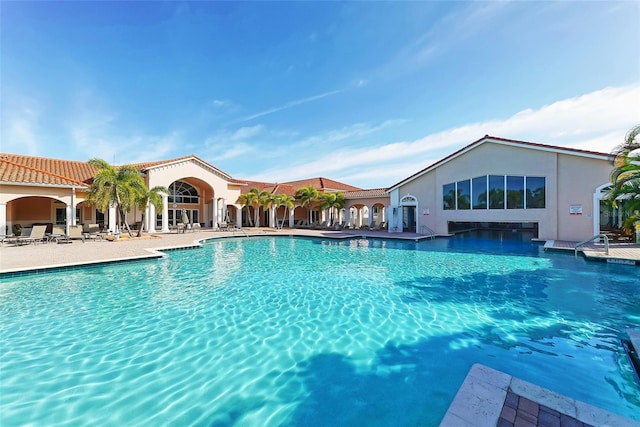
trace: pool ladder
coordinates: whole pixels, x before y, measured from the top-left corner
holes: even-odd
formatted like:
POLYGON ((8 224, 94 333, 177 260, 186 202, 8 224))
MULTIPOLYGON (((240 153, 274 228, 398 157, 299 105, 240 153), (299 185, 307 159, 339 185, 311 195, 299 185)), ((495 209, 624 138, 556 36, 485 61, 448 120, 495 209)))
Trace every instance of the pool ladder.
POLYGON ((434 239, 436 235, 435 231, 425 225, 422 225, 421 228, 421 232, 420 234, 428 235, 431 239, 434 239))
POLYGON ((603 234, 599 234, 584 240, 578 243, 574 246, 574 254, 577 258, 578 248, 581 246, 587 243, 589 243, 593 241, 602 237, 604 240, 605 247, 605 251, 606 255, 609 255, 609 239, 607 235, 603 234))

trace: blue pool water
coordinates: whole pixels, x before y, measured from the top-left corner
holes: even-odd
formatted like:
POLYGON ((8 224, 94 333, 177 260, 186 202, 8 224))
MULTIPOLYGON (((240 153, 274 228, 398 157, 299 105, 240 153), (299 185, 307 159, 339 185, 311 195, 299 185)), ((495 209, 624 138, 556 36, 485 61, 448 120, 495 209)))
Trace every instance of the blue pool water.
POLYGON ((602 408, 640 421, 640 391, 620 343, 627 327, 640 328, 639 268, 589 262, 568 255, 543 252, 540 246, 527 243, 458 238, 413 243, 368 239, 341 241, 277 237, 216 240, 196 249, 169 252, 167 259, 104 266, 0 281, 0 425, 19 425, 332 426, 437 426, 472 364, 481 363, 602 408))

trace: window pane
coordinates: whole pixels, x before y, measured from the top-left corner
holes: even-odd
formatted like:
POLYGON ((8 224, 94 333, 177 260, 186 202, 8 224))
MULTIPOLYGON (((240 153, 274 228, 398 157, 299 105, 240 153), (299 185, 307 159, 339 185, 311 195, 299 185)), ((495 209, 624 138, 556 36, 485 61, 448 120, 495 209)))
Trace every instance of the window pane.
POLYGON ((56 208, 56 223, 57 225, 66 224, 66 209, 64 208, 56 208))
POLYGON ((545 208, 545 177, 526 177, 526 208, 529 209, 541 208, 545 208))
POLYGON ((451 183, 443 186, 443 210, 455 210, 455 184, 451 183))
POLYGON ((504 209, 504 176, 489 175, 489 209, 504 209))
POLYGON ((524 176, 507 176, 507 209, 524 209, 524 176))
POLYGON ((472 183, 473 204, 472 209, 487 209, 487 177, 485 176, 473 178, 472 183))
POLYGON ((471 196, 470 191, 470 180, 466 180, 457 182, 457 209, 470 209, 470 200, 471 196))

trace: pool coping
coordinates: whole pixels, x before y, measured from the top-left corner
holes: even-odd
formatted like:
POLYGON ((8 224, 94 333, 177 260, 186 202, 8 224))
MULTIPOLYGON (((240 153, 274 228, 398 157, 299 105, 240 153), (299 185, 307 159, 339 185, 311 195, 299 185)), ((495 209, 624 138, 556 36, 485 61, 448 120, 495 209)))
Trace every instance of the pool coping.
POLYGON ((640 427, 640 422, 615 414, 560 394, 480 364, 474 364, 471 368, 440 424, 440 427, 458 427, 462 425, 470 427, 485 427, 498 425, 508 392, 512 393, 553 410, 572 419, 592 426, 613 427, 640 427))

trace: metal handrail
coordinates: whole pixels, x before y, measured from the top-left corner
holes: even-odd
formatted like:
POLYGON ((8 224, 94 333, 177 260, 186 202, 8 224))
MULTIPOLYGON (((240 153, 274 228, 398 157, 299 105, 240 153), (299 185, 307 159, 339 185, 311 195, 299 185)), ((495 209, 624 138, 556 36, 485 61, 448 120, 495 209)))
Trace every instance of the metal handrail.
POLYGON ((599 234, 584 240, 578 243, 574 246, 574 254, 577 258, 578 248, 579 247, 596 239, 603 238, 604 238, 605 247, 605 251, 606 255, 609 255, 609 239, 607 235, 603 234, 599 234))
POLYGON ((436 234, 434 230, 425 225, 422 225, 421 228, 421 234, 427 234, 433 239, 434 239, 436 234), (426 229, 426 233, 425 231, 426 229))

